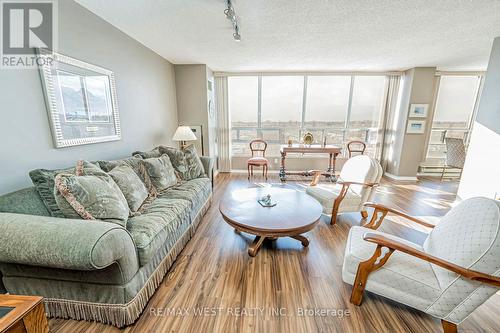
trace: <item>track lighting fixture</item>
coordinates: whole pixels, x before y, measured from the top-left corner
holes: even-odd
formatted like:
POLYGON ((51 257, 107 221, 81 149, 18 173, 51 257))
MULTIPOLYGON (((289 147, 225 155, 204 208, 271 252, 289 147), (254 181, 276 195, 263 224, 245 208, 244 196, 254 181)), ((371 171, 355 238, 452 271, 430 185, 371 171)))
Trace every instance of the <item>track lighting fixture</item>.
POLYGON ((233 6, 232 5, 231 0, 226 0, 226 8, 224 11, 224 13, 227 19, 231 21, 234 30, 233 37, 237 42, 241 41, 241 36, 239 32, 239 28, 237 20, 237 17, 233 6))

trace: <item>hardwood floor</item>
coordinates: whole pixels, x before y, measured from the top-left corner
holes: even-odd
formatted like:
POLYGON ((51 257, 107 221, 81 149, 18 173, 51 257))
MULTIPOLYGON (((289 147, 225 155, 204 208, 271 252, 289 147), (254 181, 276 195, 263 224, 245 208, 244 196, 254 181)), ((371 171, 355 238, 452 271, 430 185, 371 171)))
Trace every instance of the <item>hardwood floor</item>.
MULTIPOLYGON (((133 326, 120 330, 111 326, 90 322, 56 319, 50 319, 50 332, 299 332, 442 332, 439 320, 418 311, 370 293, 365 294, 362 306, 355 306, 349 302, 351 287, 342 281, 341 274, 345 242, 350 226, 361 224, 360 213, 341 215, 336 226, 328 225, 329 218, 324 217, 317 227, 307 234, 311 244, 305 249, 297 240, 284 238, 265 243, 255 258, 247 256, 247 248, 254 238, 246 234, 237 235, 230 226, 223 221, 218 210, 219 200, 233 189, 250 187, 265 180, 256 176, 250 183, 244 175, 220 174, 216 181, 213 205, 207 213, 197 232, 178 258, 170 272, 149 302, 141 317, 133 326), (207 311, 204 315, 194 311, 207 311), (315 308, 324 312, 314 313, 315 308)), ((455 198, 457 183, 423 180, 416 184, 396 184, 385 179, 378 189, 374 201, 386 204, 433 222, 448 211, 455 198)), ((497 319, 500 296, 495 295, 459 326, 459 332, 500 332, 500 323, 497 319)), ((410 229, 391 217, 395 223, 384 223, 382 229, 398 234, 417 242, 422 242, 426 235, 410 229)), ((307 183, 307 179, 297 179, 286 182, 299 189, 307 183)), ((280 183, 276 175, 269 175, 268 183, 280 183)))

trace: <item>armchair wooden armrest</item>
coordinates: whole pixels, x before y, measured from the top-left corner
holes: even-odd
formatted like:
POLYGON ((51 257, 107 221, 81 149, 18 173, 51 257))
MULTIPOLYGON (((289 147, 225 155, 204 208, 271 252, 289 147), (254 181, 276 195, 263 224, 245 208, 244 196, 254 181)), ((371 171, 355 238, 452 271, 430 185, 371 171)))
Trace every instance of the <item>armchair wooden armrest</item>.
POLYGON ((371 242, 383 247, 386 247, 394 251, 395 250, 403 252, 444 268, 471 280, 493 285, 500 288, 500 277, 498 277, 491 275, 468 269, 421 251, 412 247, 392 239, 386 237, 382 235, 368 232, 363 237, 365 241, 371 242))
POLYGON ((383 221, 385 217, 389 212, 396 215, 400 216, 428 228, 434 228, 434 225, 431 224, 420 219, 414 217, 395 209, 379 204, 371 202, 366 202, 363 206, 374 208, 374 211, 371 220, 363 226, 372 229, 376 229, 380 226, 383 221))
POLYGON ((360 305, 362 300, 364 290, 370 273, 376 271, 384 265, 394 251, 400 251, 434 264, 451 271, 473 281, 478 281, 498 287, 500 287, 500 277, 495 276, 479 272, 462 267, 442 259, 421 251, 417 249, 397 241, 386 237, 382 235, 369 232, 363 235, 363 240, 377 244, 377 246, 371 258, 359 264, 356 275, 351 296, 351 302, 356 305, 360 305))
POLYGON ((309 186, 316 186, 318 183, 322 174, 322 171, 318 170, 310 170, 306 172, 308 173, 307 174, 311 175, 312 173, 313 177, 313 178, 309 186))

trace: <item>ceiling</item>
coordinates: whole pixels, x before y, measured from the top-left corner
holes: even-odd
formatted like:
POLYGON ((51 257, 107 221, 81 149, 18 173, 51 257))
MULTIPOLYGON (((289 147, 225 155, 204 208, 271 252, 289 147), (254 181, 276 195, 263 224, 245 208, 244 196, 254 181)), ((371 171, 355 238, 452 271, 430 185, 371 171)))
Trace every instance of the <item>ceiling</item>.
POLYGON ((496 0, 269 0, 232 0, 238 17, 242 39, 239 43, 233 40, 231 23, 224 16, 225 0, 76 0, 82 5, 170 61, 176 64, 197 63, 206 64, 215 71, 365 71, 398 70, 421 66, 436 66, 442 70, 484 70, 487 65, 493 38, 500 35, 500 1, 496 0))

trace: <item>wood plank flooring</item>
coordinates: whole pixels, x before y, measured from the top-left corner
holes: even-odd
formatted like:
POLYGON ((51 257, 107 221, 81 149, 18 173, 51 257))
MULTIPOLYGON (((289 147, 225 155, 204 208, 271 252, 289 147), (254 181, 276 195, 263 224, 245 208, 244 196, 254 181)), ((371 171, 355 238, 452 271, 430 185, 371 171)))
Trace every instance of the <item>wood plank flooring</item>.
MULTIPOLYGON (((359 213, 341 215, 336 226, 329 225, 326 216, 314 230, 306 234, 310 241, 309 248, 303 248, 298 241, 287 238, 265 243, 255 258, 248 257, 247 248, 254 238, 246 234, 238 235, 222 219, 218 210, 218 201, 232 190, 254 186, 265 181, 257 176, 250 183, 244 175, 219 174, 214 192, 214 202, 201 224, 196 234, 180 255, 169 273, 148 304, 142 315, 134 325, 121 330, 111 326, 91 322, 55 319, 50 320, 50 332, 299 332, 442 332, 439 320, 413 309, 369 293, 365 294, 363 303, 359 308, 349 302, 351 287, 341 280, 341 271, 346 237, 351 226, 360 224, 361 220, 359 213), (313 311, 323 309, 323 313, 313 311)), ((374 200, 400 209, 433 222, 448 211, 455 198, 457 183, 426 180, 413 184, 396 184, 385 179, 378 189, 374 200)), ((459 326, 459 332, 500 332, 499 312, 500 295, 495 295, 459 326)), ((393 223, 384 223, 383 229, 421 243, 426 235, 411 229, 392 217, 393 223)), ((294 178, 286 182, 299 189, 308 183, 307 179, 294 178)), ((267 183, 280 183, 275 175, 271 175, 267 183)))

